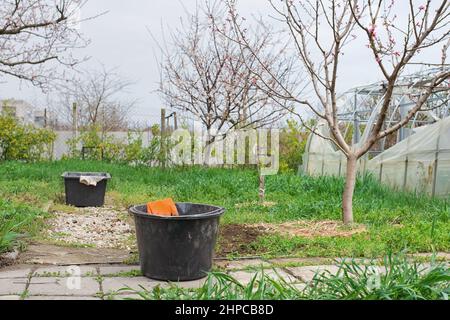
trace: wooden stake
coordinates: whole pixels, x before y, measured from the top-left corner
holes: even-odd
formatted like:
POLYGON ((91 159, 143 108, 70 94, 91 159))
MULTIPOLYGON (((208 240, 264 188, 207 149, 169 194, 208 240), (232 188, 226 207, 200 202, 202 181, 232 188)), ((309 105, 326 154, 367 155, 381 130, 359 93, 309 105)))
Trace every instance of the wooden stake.
POLYGON ((260 173, 259 178, 259 199, 261 204, 263 204, 265 200, 265 176, 260 173))
POLYGON ((45 108, 44 111, 44 128, 47 128, 47 108, 45 108))
POLYGON ((73 105, 72 113, 73 121, 73 129, 74 137, 78 136, 77 135, 77 103, 74 102, 73 105))
POLYGON ((166 147, 165 143, 166 127, 166 111, 165 109, 161 109, 161 154, 162 159, 161 160, 161 164, 162 168, 165 168, 166 164, 166 147))
POLYGON ((175 112, 173 113, 174 119, 174 130, 177 130, 178 128, 177 113, 175 112))

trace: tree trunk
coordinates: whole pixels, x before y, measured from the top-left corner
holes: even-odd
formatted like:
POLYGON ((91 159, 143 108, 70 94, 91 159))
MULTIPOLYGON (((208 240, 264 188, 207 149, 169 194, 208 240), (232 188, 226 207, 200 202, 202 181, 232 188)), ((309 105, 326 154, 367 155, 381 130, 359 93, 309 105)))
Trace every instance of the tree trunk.
POLYGON ((346 179, 343 196, 342 204, 343 216, 343 220, 344 224, 350 224, 354 222, 353 215, 353 196, 356 182, 357 168, 357 157, 347 157, 347 166, 346 179))
POLYGON ((207 133, 206 144, 204 150, 204 157, 203 162, 204 160, 204 166, 207 167, 211 166, 210 160, 216 138, 216 137, 211 134, 211 130, 208 126, 207 128, 207 133))

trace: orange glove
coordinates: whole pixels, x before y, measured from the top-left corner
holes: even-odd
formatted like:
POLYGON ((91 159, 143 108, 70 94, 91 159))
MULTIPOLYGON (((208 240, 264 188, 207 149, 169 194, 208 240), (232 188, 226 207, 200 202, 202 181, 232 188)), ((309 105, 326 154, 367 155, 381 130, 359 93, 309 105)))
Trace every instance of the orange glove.
POLYGON ((150 214, 169 217, 170 216, 179 216, 175 203, 171 198, 166 199, 147 203, 147 212, 150 214))

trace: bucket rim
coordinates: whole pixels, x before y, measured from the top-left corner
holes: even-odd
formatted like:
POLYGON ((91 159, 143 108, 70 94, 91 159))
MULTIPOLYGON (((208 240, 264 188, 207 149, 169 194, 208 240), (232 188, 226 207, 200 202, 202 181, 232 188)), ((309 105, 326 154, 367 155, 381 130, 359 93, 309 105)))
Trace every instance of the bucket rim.
POLYGON ((110 173, 106 172, 82 172, 70 171, 66 171, 61 174, 61 177, 65 179, 74 179, 78 180, 80 177, 84 175, 89 176, 96 176, 101 177, 105 180, 109 180, 112 178, 110 173))
POLYGON ((136 216, 142 217, 150 219, 161 220, 169 220, 173 221, 182 220, 196 220, 209 218, 216 217, 220 216, 224 214, 226 209, 221 207, 216 206, 197 203, 178 202, 175 204, 183 204, 200 205, 214 207, 215 209, 210 212, 191 215, 179 216, 161 216, 149 214, 136 208, 146 206, 146 204, 141 204, 130 206, 128 210, 131 213, 136 216))

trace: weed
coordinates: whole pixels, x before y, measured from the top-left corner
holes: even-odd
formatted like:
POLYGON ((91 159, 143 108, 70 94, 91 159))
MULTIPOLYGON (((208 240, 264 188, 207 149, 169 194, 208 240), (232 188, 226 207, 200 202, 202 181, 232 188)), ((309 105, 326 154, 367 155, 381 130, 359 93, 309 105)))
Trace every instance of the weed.
POLYGON ((354 300, 431 300, 437 299, 447 300, 450 293, 450 268, 445 265, 437 265, 433 264, 429 267, 422 266, 415 263, 411 263, 403 256, 389 255, 385 257, 382 270, 371 265, 361 265, 354 261, 343 261, 340 265, 336 275, 329 272, 317 273, 309 284, 305 286, 297 283, 290 283, 280 277, 268 276, 263 269, 253 277, 248 284, 243 284, 228 274, 217 272, 210 273, 204 284, 200 288, 188 289, 173 285, 166 287, 157 286, 151 290, 143 288, 136 290, 129 288, 124 288, 115 293, 116 295, 124 292, 133 293, 143 300, 296 300, 302 299, 325 300, 345 299, 354 300))

